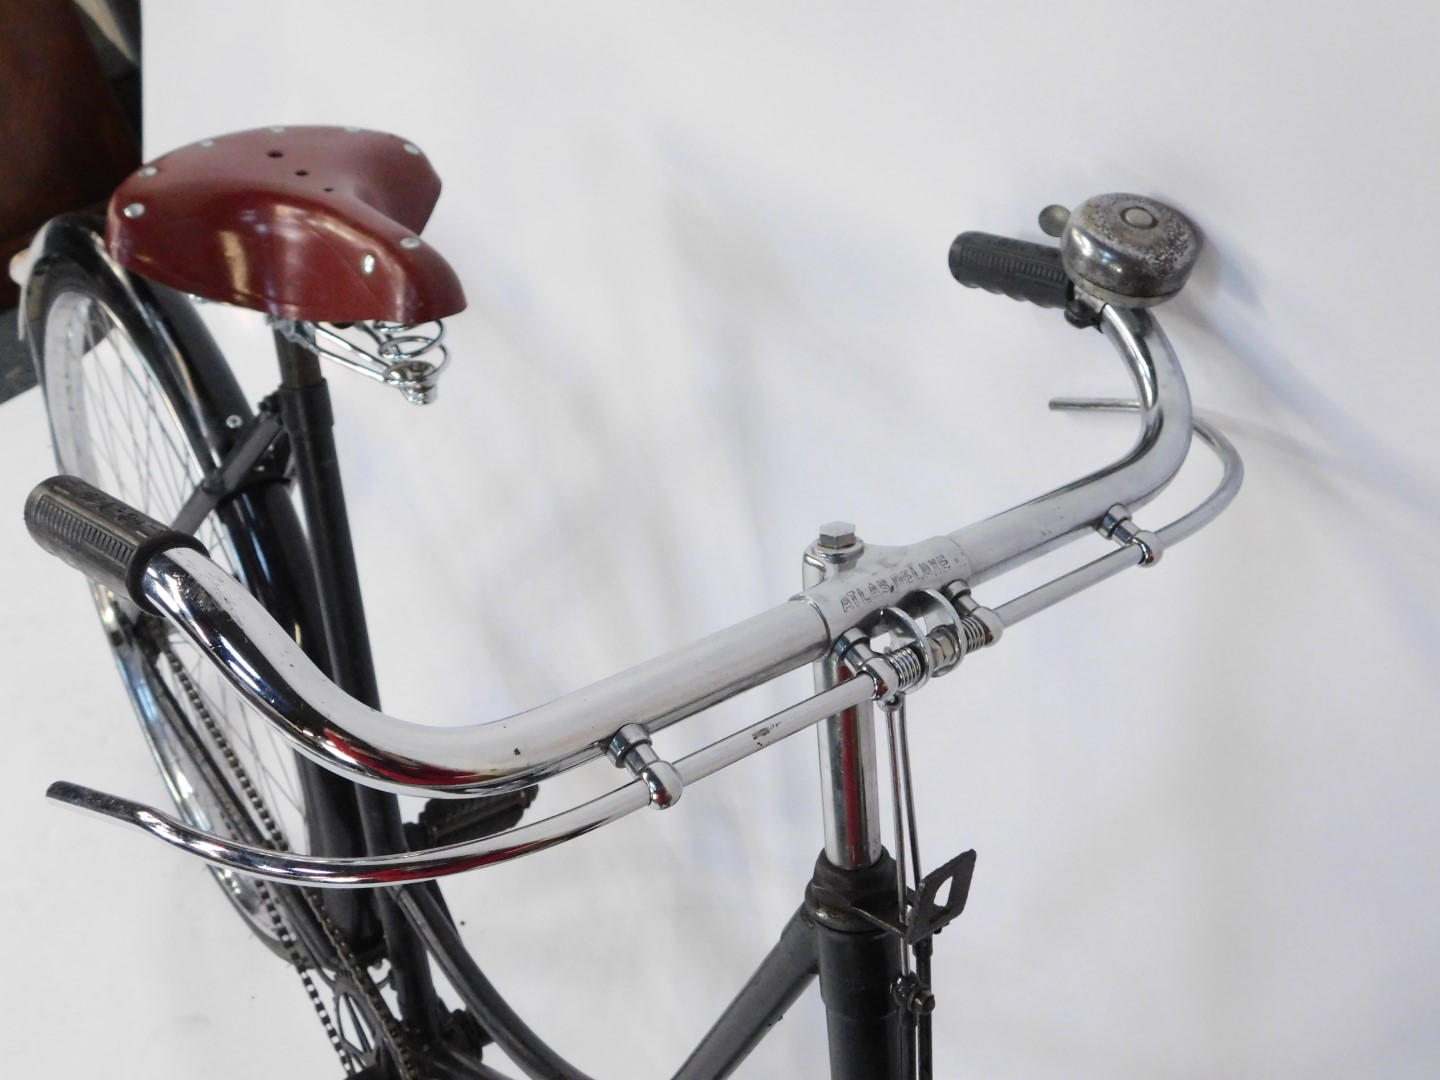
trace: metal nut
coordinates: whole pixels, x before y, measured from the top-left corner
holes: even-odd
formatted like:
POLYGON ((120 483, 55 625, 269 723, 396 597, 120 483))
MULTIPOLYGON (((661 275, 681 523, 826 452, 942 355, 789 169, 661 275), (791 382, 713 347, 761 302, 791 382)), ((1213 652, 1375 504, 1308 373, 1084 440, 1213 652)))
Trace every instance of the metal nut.
POLYGON ((817 546, 830 549, 838 549, 853 546, 856 542, 855 524, 845 521, 833 521, 820 526, 817 546))

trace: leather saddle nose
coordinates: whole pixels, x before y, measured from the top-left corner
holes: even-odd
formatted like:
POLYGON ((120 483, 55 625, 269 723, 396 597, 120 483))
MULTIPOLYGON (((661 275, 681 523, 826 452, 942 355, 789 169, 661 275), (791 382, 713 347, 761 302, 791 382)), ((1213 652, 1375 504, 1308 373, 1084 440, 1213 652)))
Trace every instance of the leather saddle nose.
POLYGON ((335 322, 378 320, 418 324, 462 311, 466 303, 459 280, 445 259, 419 236, 439 197, 440 178, 418 147, 398 136, 348 127, 304 126, 263 128, 202 140, 171 152, 141 167, 122 183, 110 200, 106 241, 112 256, 129 270, 167 286, 211 300, 247 307, 288 319, 335 322))

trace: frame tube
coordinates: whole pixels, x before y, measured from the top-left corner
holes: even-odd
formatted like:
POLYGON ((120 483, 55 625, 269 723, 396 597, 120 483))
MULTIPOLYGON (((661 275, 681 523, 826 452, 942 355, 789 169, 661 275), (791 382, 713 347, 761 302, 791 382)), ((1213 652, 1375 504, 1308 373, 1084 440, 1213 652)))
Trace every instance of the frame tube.
POLYGON ((752 976, 675 1075, 675 1080, 720 1080, 731 1075, 816 977, 818 966, 815 928, 802 907, 786 923, 779 940, 752 976))
MULTIPOLYGON (((282 379, 279 396, 283 426, 288 435, 297 472, 331 674, 336 686, 372 708, 379 709, 379 694, 333 431, 333 408, 316 356, 277 333, 275 339, 282 379)), ((376 905, 402 1018, 424 1036, 435 1034, 440 1008, 421 941, 386 896, 381 895, 376 905)), ((359 785, 355 790, 366 855, 389 855, 406 851, 401 815, 395 795, 359 785)))

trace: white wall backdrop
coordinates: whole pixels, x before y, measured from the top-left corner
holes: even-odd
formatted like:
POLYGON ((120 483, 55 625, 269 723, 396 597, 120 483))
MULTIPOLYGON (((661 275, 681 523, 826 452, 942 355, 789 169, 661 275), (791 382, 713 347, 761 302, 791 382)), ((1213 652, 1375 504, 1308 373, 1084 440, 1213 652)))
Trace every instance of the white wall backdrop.
MULTIPOLYGON (((876 543, 913 542, 1005 508, 1112 458, 1132 437, 1126 421, 1049 415, 1048 395, 1125 392, 1125 377, 1103 343, 1033 309, 955 286, 943 257, 963 227, 1035 237, 1038 208, 1116 189, 1148 192, 1183 207, 1209 242, 1189 291, 1162 313, 1201 406, 1218 415, 1247 458, 1248 484, 1233 510, 1150 572, 1129 574, 1024 625, 913 703, 924 853, 932 865, 971 845, 980 853, 969 910, 937 943, 939 1076, 987 1078, 1421 1078, 1440 1072, 1440 826, 1437 822, 1440 468, 1436 179, 1440 17, 1432 4, 973 4, 278 2, 203 4, 150 0, 145 9, 148 152, 262 123, 344 122, 401 132, 427 150, 447 184, 428 236, 457 265, 472 304, 450 327, 454 361, 436 406, 420 412, 370 382, 332 377, 385 705, 406 718, 460 724, 528 706, 777 603, 799 587, 799 555, 820 521, 849 516, 876 543)), ((242 931, 200 869, 151 843, 44 805, 43 786, 58 777, 161 800, 78 580, 23 537, 22 497, 50 468, 40 400, 31 394, 0 410, 0 546, 9 568, 1 642, 11 771, 2 804, 20 853, 6 877, 0 1021, 13 1076, 324 1076, 338 1073, 297 981, 242 931)), ((813 738, 807 735, 691 790, 673 814, 641 814, 571 846, 457 881, 450 894, 478 960, 547 1038, 598 1078, 667 1076, 759 960, 797 901, 821 839, 813 738)), ((813 991, 739 1075, 823 1077, 822 1018, 813 991)), ((255 319, 216 316, 245 383, 263 393, 272 366, 255 319)), ((671 752, 795 698, 801 675, 661 742, 671 752)), ((1157 524, 1214 478, 1200 451, 1186 478, 1141 520, 1157 524)), ((536 811, 612 781, 604 774, 551 784, 536 811)), ((999 603, 1024 583, 1000 581, 980 596, 999 603)))

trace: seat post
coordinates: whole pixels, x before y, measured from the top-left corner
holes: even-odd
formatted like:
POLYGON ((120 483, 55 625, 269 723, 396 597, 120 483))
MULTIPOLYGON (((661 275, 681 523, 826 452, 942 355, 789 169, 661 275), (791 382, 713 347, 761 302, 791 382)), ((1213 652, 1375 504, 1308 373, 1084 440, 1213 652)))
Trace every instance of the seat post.
MULTIPOLYGON (((275 337, 281 376, 279 396, 282 422, 291 442, 332 671, 327 673, 342 690, 375 709, 381 707, 333 432, 333 408, 317 355, 302 344, 276 332, 275 337)), ((424 1035, 433 1035, 439 1026, 440 1010, 423 944, 387 894, 377 893, 377 906, 403 1020, 424 1035)), ((396 853, 406 849, 398 800, 391 794, 359 785, 355 787, 367 852, 373 855, 396 853)), ((295 324, 302 334, 309 331, 307 324, 295 324)))

